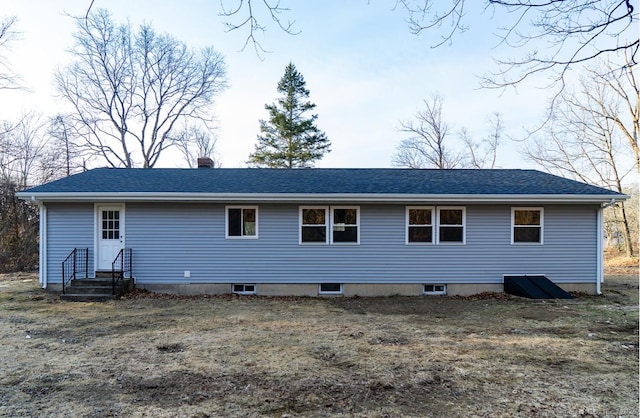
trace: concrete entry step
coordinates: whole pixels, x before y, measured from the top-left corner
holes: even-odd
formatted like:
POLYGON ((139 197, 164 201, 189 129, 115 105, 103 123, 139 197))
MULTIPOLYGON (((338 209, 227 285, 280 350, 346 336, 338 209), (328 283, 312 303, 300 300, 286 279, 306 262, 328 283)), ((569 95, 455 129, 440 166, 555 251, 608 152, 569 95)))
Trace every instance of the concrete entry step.
POLYGON ((99 278, 95 279, 73 279, 65 288, 64 292, 60 295, 62 300, 73 301, 102 301, 115 299, 126 293, 132 291, 135 287, 133 278, 127 278, 118 281, 114 290, 112 279, 104 279, 99 278))

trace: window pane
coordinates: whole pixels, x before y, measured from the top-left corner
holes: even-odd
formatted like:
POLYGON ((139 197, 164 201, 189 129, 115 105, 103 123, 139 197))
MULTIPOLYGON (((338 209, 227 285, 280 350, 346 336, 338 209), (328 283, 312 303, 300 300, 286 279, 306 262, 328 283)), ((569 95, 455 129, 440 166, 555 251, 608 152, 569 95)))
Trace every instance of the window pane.
POLYGON ((256 209, 243 209, 243 236, 256 236, 256 209))
POLYGON ((326 243, 326 226, 302 226, 302 242, 319 242, 326 243))
POLYGON ((243 218, 244 222, 250 222, 255 223, 256 217, 255 215, 256 211, 255 209, 243 209, 243 218))
POLYGON ((515 216, 515 225, 540 225, 540 210, 514 210, 515 216))
POLYGON ((302 209, 302 221, 303 225, 325 225, 325 209, 302 209))
POLYGON ((355 225, 357 220, 357 209, 334 209, 334 221, 333 219, 334 224, 348 224, 355 225))
POLYGON ((462 225, 462 215, 463 211, 460 209, 444 209, 440 211, 440 225, 462 225))
POLYGON ((340 292, 341 290, 341 284, 339 283, 322 283, 320 286, 320 291, 323 292, 340 292))
POLYGON ((353 226, 346 226, 333 231, 333 242, 339 243, 342 242, 346 242, 357 243, 357 227, 353 226))
POLYGON ((432 225, 431 218, 431 210, 427 209, 409 209, 409 225, 432 225))
POLYGON ((409 229, 409 234, 408 238, 409 242, 432 242, 432 227, 424 227, 410 226, 409 229))
POLYGON ((463 242, 463 227, 459 227, 441 226, 439 229, 440 236, 439 238, 440 242, 463 242))
POLYGON ((228 236, 241 236, 241 209, 237 208, 229 208, 228 211, 228 236))
POLYGON ((540 243, 541 232, 541 228, 537 227, 514 227, 514 242, 519 242, 540 243))
POLYGON ((243 224, 243 235, 246 236, 255 236, 256 234, 256 226, 255 222, 249 222, 245 221, 243 224))

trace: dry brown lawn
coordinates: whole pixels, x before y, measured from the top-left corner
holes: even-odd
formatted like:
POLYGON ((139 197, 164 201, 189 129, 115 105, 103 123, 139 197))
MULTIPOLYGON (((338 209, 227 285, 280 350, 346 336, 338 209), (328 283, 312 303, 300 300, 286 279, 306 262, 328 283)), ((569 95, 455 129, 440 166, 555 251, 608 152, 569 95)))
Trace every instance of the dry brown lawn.
POLYGON ((392 417, 404 416, 521 417, 558 416, 603 417, 638 416, 638 275, 627 276, 607 276, 603 297, 582 296, 570 301, 539 301, 492 295, 468 299, 443 297, 331 298, 206 297, 175 298, 139 293, 113 303, 66 303, 38 288, 34 275, 0 275, 0 416, 174 417, 241 416, 299 417, 304 416, 392 417))

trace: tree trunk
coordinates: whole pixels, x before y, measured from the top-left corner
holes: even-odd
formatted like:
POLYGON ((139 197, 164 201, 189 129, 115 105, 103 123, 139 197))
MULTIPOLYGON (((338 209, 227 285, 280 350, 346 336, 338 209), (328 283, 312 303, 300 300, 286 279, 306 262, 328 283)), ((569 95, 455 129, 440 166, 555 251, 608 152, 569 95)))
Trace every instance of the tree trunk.
POLYGON ((621 210, 623 230, 623 235, 625 243, 625 252, 627 257, 634 257, 634 252, 633 243, 631 239, 631 234, 628 221, 624 202, 621 202, 621 210))

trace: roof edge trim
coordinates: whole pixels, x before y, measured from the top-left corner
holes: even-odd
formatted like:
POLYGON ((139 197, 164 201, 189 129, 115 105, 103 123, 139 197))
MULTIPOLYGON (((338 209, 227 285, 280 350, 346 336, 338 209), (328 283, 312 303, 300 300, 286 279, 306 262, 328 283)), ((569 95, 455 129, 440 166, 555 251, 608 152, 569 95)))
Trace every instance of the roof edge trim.
POLYGON ((539 202, 562 203, 598 203, 627 200, 628 196, 620 194, 587 195, 573 194, 540 194, 532 195, 504 194, 498 195, 464 194, 340 194, 325 193, 321 194, 294 194, 282 193, 284 194, 196 193, 116 192, 105 193, 93 192, 50 192, 40 193, 18 192, 17 197, 35 202, 114 202, 118 201, 139 202, 155 201, 174 202, 298 202, 324 202, 328 201, 337 202, 354 202, 390 203, 407 202, 430 203, 444 201, 448 202, 487 203, 522 203, 539 202))

